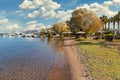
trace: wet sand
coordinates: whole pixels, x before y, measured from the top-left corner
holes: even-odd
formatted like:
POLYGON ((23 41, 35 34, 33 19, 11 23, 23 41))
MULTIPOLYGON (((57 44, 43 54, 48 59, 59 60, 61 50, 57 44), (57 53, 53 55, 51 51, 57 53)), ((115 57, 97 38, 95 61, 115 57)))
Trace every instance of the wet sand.
POLYGON ((59 54, 55 54, 54 63, 49 72, 46 78, 44 79, 47 80, 72 80, 70 69, 70 66, 69 66, 67 58, 65 53, 61 53, 59 54))

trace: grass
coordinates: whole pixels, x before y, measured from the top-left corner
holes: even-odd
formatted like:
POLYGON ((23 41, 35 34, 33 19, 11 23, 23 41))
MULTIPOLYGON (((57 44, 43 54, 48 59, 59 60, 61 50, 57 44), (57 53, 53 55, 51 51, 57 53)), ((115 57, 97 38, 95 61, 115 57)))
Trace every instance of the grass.
POLYGON ((85 41, 79 41, 81 42, 77 42, 79 46, 82 51, 81 55, 82 54, 85 58, 84 59, 85 66, 86 65, 91 72, 90 73, 91 77, 93 77, 93 80, 95 79, 96 80, 120 80, 120 51, 117 49, 113 48, 109 48, 105 47, 108 46, 103 42, 86 41, 85 41))
POLYGON ((120 40, 113 40, 114 43, 120 43, 120 40))

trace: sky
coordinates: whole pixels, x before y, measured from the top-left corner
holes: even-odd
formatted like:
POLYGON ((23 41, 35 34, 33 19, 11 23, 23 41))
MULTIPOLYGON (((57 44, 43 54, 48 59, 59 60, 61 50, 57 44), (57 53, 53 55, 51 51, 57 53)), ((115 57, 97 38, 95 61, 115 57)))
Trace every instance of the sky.
POLYGON ((119 11, 120 11, 120 0, 0 0, 0 33, 15 31, 19 31, 34 30, 40 30, 41 28, 50 27, 55 23, 58 22, 63 22, 70 19, 71 15, 71 13, 75 10, 79 8, 85 8, 92 11, 99 17, 103 15, 107 15, 108 17, 112 17, 114 15, 119 11))

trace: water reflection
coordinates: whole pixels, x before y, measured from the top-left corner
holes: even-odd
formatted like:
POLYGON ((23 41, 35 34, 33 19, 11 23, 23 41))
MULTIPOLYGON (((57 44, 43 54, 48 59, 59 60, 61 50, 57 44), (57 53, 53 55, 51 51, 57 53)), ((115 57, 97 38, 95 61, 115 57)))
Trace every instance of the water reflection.
POLYGON ((34 41, 35 38, 31 38, 29 37, 24 39, 26 39, 26 40, 31 42, 34 41))
POLYGON ((55 51, 54 62, 53 66, 50 71, 48 75, 45 80, 71 80, 70 74, 70 70, 68 64, 65 53, 64 54, 63 43, 64 40, 61 38, 47 38, 47 45, 49 46, 55 51))
POLYGON ((70 80, 70 79, 66 79, 68 75, 69 78, 70 78, 68 73, 65 72, 69 72, 69 67, 68 69, 67 61, 65 55, 63 51, 63 39, 57 38, 58 39, 51 38, 41 37, 39 41, 39 39, 27 38, 15 38, 17 37, 11 38, 8 37, 4 38, 0 38, 0 80, 70 80), (45 79, 47 75, 48 76, 50 75, 47 73, 50 73, 54 75, 49 77, 52 77, 52 79, 46 78, 48 79, 45 79), (58 76, 61 75, 60 78, 62 79, 56 79, 56 76, 53 74, 55 74, 58 73, 58 76))
POLYGON ((53 38, 47 38, 47 44, 48 46, 52 46, 53 48, 54 40, 53 38))
POLYGON ((47 45, 51 46, 57 53, 62 53, 63 51, 63 39, 61 38, 48 38, 47 41, 47 45))
POLYGON ((41 39, 40 37, 41 42, 45 42, 46 41, 46 37, 45 36, 41 36, 41 39))

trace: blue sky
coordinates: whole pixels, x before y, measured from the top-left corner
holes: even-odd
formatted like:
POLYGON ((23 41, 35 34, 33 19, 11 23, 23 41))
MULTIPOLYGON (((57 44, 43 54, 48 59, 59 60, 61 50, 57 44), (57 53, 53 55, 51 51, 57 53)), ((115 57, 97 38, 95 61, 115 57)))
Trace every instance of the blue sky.
POLYGON ((108 15, 106 16, 110 17, 117 13, 120 9, 120 0, 85 0, 0 0, 0 32, 10 32, 16 30, 21 31, 37 29, 38 31, 41 28, 47 27, 51 27, 55 22, 62 22, 69 19, 71 16, 72 11, 73 11, 78 8, 87 8, 88 10, 92 10, 98 17, 102 15, 108 15))

